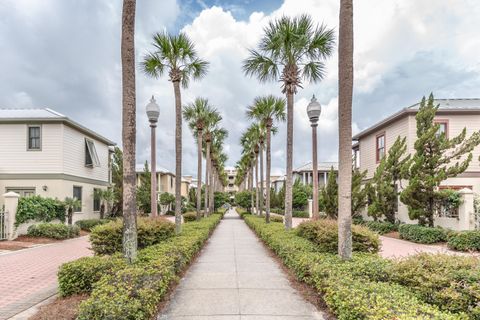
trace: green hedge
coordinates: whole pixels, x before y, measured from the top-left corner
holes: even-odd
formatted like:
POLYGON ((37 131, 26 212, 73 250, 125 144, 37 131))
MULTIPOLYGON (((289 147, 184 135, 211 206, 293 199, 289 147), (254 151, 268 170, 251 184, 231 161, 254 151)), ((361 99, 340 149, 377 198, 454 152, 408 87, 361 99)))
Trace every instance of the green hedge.
MULTIPOLYGON (((387 319, 405 320, 416 319, 469 319, 464 313, 454 313, 440 310, 439 306, 429 304, 410 288, 394 282, 391 278, 392 267, 396 262, 384 259, 375 254, 365 253, 354 253, 352 260, 346 262, 342 261, 334 254, 318 252, 318 246, 310 241, 296 235, 294 231, 286 231, 281 224, 265 224, 263 219, 249 215, 244 215, 245 221, 259 236, 283 261, 287 267, 293 270, 298 278, 315 288, 323 297, 329 308, 336 314, 338 319, 370 319, 374 320, 387 319)), ((457 259, 457 257, 450 257, 450 259, 457 259)))
POLYGON ((62 201, 56 199, 48 198, 44 198, 37 195, 35 196, 21 197, 19 200, 17 210, 15 217, 15 226, 18 226, 23 223, 33 220, 44 222, 49 222, 56 219, 60 220, 61 222, 65 222, 66 218, 66 209, 62 201))
POLYGON ((79 220, 75 222, 75 226, 76 225, 82 230, 90 232, 94 227, 98 225, 102 225, 108 223, 112 221, 111 219, 86 219, 84 220, 79 220))
POLYGON ((480 230, 473 230, 471 231, 452 232, 448 236, 447 243, 448 247, 455 250, 466 251, 480 251, 480 230))
MULTIPOLYGON (((298 210, 293 210, 292 213, 292 217, 305 218, 309 218, 309 213, 308 211, 298 210)), ((271 210, 270 211, 277 214, 284 215, 284 209, 275 208, 271 208, 271 210)))
POLYGON ((136 261, 131 265, 127 266, 122 258, 118 255, 106 257, 92 257, 84 258, 62 265, 59 272, 59 286, 61 295, 65 296, 76 293, 91 293, 89 298, 80 305, 78 319, 149 319, 156 313, 158 304, 163 299, 171 283, 177 280, 177 275, 191 260, 201 248, 221 219, 221 215, 215 214, 196 222, 192 222, 183 226, 181 234, 139 251, 136 261))
POLYGON ((185 223, 188 222, 196 221, 196 213, 194 212, 188 212, 184 214, 183 215, 183 219, 185 223))
MULTIPOLYGON (((106 254, 112 254, 122 251, 122 240, 123 222, 121 219, 117 219, 106 224, 100 225, 93 229, 90 235, 90 241, 94 252, 101 255, 106 254)), ((137 230, 138 236, 137 240, 139 249, 156 244, 173 236, 175 232, 175 225, 166 219, 160 218, 138 217, 137 220, 137 230)))
POLYGON ((31 225, 27 230, 27 235, 34 237, 43 237, 55 239, 60 239, 58 240, 64 239, 71 238, 79 236, 80 231, 79 227, 75 225, 71 226, 59 223, 39 223, 41 224, 31 225))
POLYGON ((362 223, 362 225, 373 231, 374 231, 380 234, 384 234, 389 233, 394 231, 398 231, 398 224, 390 223, 392 222, 382 221, 367 221, 362 223))
MULTIPOLYGON (((338 226, 336 221, 328 219, 325 220, 307 221, 302 222, 297 228, 297 234, 311 241, 317 245, 320 252, 325 252, 336 253, 338 249, 338 226)), ((380 245, 380 243, 378 235, 366 228, 358 225, 353 225, 352 230, 353 250, 363 252, 378 252, 380 245)))
POLYGON ((439 228, 426 227, 424 226, 409 224, 403 224, 399 226, 399 233, 401 238, 407 240, 412 241, 417 243, 430 244, 435 243, 442 242, 446 241, 447 237, 447 231, 443 229, 439 228))

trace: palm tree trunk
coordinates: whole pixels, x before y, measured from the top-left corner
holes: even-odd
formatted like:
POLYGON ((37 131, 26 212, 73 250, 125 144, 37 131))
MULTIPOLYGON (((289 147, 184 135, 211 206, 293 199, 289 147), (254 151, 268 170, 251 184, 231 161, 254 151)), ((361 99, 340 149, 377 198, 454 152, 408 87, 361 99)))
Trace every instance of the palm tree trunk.
POLYGON ((285 210, 284 221, 286 230, 290 230, 292 227, 292 187, 293 153, 293 116, 294 94, 287 91, 287 139, 286 170, 285 193, 285 210))
POLYGON ((263 171, 263 141, 260 145, 260 189, 259 205, 259 209, 260 215, 263 214, 264 200, 263 201, 264 196, 263 171))
POLYGON ((339 101, 338 106, 339 118, 339 145, 338 206, 338 253, 342 260, 351 259, 352 253, 351 214, 351 196, 352 152, 351 148, 352 134, 352 129, 351 125, 352 117, 353 66, 353 5, 352 0, 340 0, 339 55, 339 101))
POLYGON ((208 207, 209 191, 209 178, 210 172, 209 174, 210 168, 210 142, 211 141, 207 140, 206 145, 206 158, 205 187, 205 193, 204 198, 205 196, 204 211, 204 216, 208 216, 209 212, 208 213, 209 205, 208 207))
POLYGON ((122 133, 123 155, 123 221, 124 225, 123 240, 123 253, 128 263, 132 263, 136 259, 137 253, 137 236, 136 213, 136 174, 135 170, 136 134, 136 111, 135 64, 134 32, 135 26, 135 14, 136 0, 123 0, 122 21, 121 57, 122 61, 122 133))
POLYGON ((266 140, 267 144, 266 149, 266 189, 267 187, 266 198, 265 210, 266 212, 266 223, 270 223, 270 183, 271 161, 271 127, 268 123, 267 126, 267 133, 266 140))
POLYGON ((249 190, 251 194, 251 206, 250 210, 253 211, 254 205, 253 184, 254 186, 253 172, 254 164, 255 163, 251 162, 249 172, 250 172, 249 183, 249 190))
POLYGON ((258 154, 256 154, 255 163, 255 178, 256 184, 255 193, 256 197, 255 201, 256 207, 255 205, 256 213, 258 216, 259 214, 259 197, 258 180, 258 176, 259 178, 258 171, 258 154))
POLYGON ((209 190, 210 188, 209 201, 209 212, 212 213, 214 212, 214 195, 215 187, 214 174, 215 168, 212 164, 211 166, 210 175, 210 182, 211 184, 209 190))
POLYGON ((176 234, 179 234, 181 231, 181 208, 182 203, 181 196, 181 190, 182 168, 182 114, 181 99, 180 84, 178 80, 173 82, 175 97, 175 126, 176 124, 175 133, 175 199, 175 216, 176 234))
POLYGON ((201 185, 202 175, 202 140, 203 130, 199 129, 197 133, 198 148, 197 175, 197 201, 196 210, 197 220, 200 220, 201 216, 201 189, 202 183, 201 185))

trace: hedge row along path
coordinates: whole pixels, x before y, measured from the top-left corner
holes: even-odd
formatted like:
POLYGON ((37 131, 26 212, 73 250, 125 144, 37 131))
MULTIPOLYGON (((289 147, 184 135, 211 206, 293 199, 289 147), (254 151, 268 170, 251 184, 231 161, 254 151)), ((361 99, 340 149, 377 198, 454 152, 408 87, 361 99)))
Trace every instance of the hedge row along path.
POLYGON ((203 319, 228 320, 246 319, 250 320, 257 319, 267 320, 274 319, 310 320, 317 319, 324 319, 324 314, 302 298, 290 284, 287 277, 254 234, 240 218, 234 210, 230 210, 225 215, 198 258, 188 271, 174 292, 171 300, 162 313, 158 316, 157 320, 203 319))
POLYGON ((77 259, 81 257, 93 255, 89 248, 88 236, 83 236, 78 238, 66 240, 58 243, 49 244, 0 255, 0 320, 7 319, 23 311, 57 293, 57 270, 63 263, 77 259))

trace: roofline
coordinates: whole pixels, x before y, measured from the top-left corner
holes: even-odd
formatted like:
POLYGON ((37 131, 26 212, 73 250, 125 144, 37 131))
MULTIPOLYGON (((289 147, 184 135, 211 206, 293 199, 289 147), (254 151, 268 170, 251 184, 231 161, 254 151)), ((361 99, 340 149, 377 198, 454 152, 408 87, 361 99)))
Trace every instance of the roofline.
POLYGON ((31 123, 62 123, 70 126, 106 144, 109 146, 116 146, 116 143, 93 131, 63 115, 49 109, 46 110, 60 116, 56 118, 0 118, 0 123, 3 124, 31 123))
MULTIPOLYGON (((418 104, 418 103, 409 107, 401 109, 401 110, 382 120, 358 133, 352 137, 352 141, 357 141, 361 138, 375 131, 379 130, 388 125, 408 115, 416 114, 419 110, 410 108, 418 104)), ((455 114, 459 113, 464 114, 480 114, 480 109, 461 108, 457 109, 438 109, 435 114, 455 114)))

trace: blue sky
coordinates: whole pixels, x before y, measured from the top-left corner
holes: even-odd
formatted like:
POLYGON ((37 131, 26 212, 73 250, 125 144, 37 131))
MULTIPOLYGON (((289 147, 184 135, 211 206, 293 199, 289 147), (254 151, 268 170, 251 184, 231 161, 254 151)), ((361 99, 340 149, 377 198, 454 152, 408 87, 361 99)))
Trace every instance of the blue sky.
MULTIPOLYGON (((39 0, 1 0, 0 5, 0 108, 27 108, 50 107, 121 144, 121 80, 120 47, 121 0, 88 1, 39 0)), ((352 127, 356 133, 404 107, 415 103, 432 91, 437 98, 480 98, 480 38, 477 33, 480 28, 480 3, 475 0, 438 0, 355 0, 354 17, 355 39, 355 78, 352 127)), ((230 157, 228 164, 233 166, 240 156, 239 137, 249 124, 243 112, 256 96, 268 94, 281 95, 279 83, 260 84, 256 79, 244 77, 240 63, 248 56, 248 49, 256 46, 267 22, 282 15, 293 16, 308 12, 317 23, 323 23, 338 31, 338 0, 222 1, 137 0, 136 31, 136 57, 139 62, 150 48, 152 34, 159 31, 186 32, 195 43, 200 56, 211 63, 206 77, 182 92, 183 102, 187 103, 199 96, 208 98, 222 112, 225 127, 231 132, 224 148, 230 157)), ((333 161, 337 159, 338 136, 337 123, 337 51, 326 61, 327 73, 323 81, 316 84, 306 84, 295 98, 294 166, 300 166, 310 160, 310 129, 305 109, 312 94, 316 95, 323 107, 319 125, 319 161, 333 161)), ((161 108, 157 145, 159 165, 174 170, 174 102, 172 85, 166 78, 152 79, 137 71, 137 162, 141 163, 149 158, 149 130, 144 108, 153 93, 161 108)), ((280 124, 278 134, 272 139, 273 173, 283 173, 285 166, 285 124, 280 124)), ((195 175, 196 146, 188 127, 184 125, 184 173, 195 175)))

